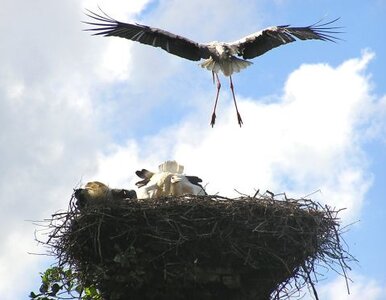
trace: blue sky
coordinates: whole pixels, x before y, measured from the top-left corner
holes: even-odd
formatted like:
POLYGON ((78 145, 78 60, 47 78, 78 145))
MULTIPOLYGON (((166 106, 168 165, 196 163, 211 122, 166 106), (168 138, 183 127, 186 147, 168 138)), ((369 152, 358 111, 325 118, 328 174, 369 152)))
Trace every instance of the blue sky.
POLYGON ((92 180, 100 180, 113 187, 132 188, 136 180, 134 171, 142 168, 155 169, 163 160, 174 159, 184 165, 187 173, 200 176, 207 185, 208 192, 233 197, 236 189, 250 195, 258 188, 299 198, 318 190, 313 199, 337 208, 347 207, 341 215, 343 225, 355 223, 344 237, 352 253, 360 262, 352 265, 351 296, 347 295, 342 278, 331 272, 317 286, 322 299, 358 299, 383 300, 386 293, 386 263, 380 258, 386 251, 386 242, 381 230, 386 227, 385 182, 386 85, 384 81, 386 42, 382 29, 386 26, 386 0, 356 1, 310 1, 282 0, 270 1, 224 0, 96 1, 92 0, 55 2, 39 0, 29 3, 19 0, 4 0, 0 14, 0 29, 3 41, 0 45, 0 152, 1 158, 0 209, 2 213, 0 235, 3 246, 0 251, 0 294, 3 299, 25 299, 27 294, 38 287, 40 272, 53 262, 51 258, 27 254, 46 251, 34 241, 34 226, 28 220, 41 220, 67 207, 73 188, 92 180), (110 15, 122 21, 134 21, 162 28, 200 42, 215 40, 233 41, 267 26, 289 24, 297 26, 309 25, 321 19, 330 20, 340 16, 338 25, 343 26, 339 43, 312 41, 294 43, 273 50, 253 60, 254 65, 233 77, 244 127, 238 127, 227 79, 223 77, 216 124, 213 130, 209 125, 215 91, 210 74, 195 63, 171 55, 163 51, 117 38, 94 37, 84 31, 85 8, 96 10, 98 4, 110 15))

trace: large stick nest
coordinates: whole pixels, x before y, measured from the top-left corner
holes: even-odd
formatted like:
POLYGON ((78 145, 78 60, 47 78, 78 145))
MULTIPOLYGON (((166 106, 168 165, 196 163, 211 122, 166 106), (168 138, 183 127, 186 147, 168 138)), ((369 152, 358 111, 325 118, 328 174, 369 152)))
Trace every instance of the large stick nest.
POLYGON ((72 196, 68 212, 55 214, 50 223, 50 237, 46 243, 57 258, 60 266, 67 265, 76 270, 84 283, 96 285, 105 299, 274 299, 288 298, 305 285, 309 286, 317 299, 315 284, 318 280, 313 268, 321 264, 334 269, 339 269, 346 278, 347 261, 353 259, 342 247, 339 227, 338 212, 309 200, 276 199, 262 195, 232 199, 216 196, 188 196, 141 200, 103 201, 79 209, 72 196))

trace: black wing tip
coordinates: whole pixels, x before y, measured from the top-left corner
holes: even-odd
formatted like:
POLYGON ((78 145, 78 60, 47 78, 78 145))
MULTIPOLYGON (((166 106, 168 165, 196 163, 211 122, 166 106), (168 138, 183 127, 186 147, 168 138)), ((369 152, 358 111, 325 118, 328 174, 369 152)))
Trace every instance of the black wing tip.
MULTIPOLYGON (((319 27, 325 28, 326 26, 334 23, 340 20, 341 18, 342 17, 338 17, 336 18, 326 22, 322 23, 324 19, 325 18, 321 18, 320 20, 309 26, 310 27, 318 28, 319 27)), ((333 27, 327 27, 327 28, 342 28, 341 26, 335 26, 333 27)))
POLYGON ((92 21, 80 21, 84 24, 95 26, 92 28, 88 28, 82 30, 84 31, 95 32, 91 35, 95 35, 108 36, 111 31, 114 30, 119 23, 118 21, 111 17, 106 13, 98 6, 100 13, 98 13, 86 8, 84 14, 88 17, 92 19, 92 21))
POLYGON ((94 18, 99 18, 105 20, 117 21, 109 15, 98 5, 98 10, 99 8, 100 13, 96 13, 96 12, 91 10, 87 8, 85 8, 85 10, 84 14, 90 17, 96 19, 94 18))
POLYGON ((97 13, 89 9, 85 8, 85 10, 84 14, 88 17, 92 19, 97 21, 104 22, 104 24, 99 23, 95 23, 83 21, 82 22, 87 24, 94 25, 116 24, 119 22, 113 18, 106 13, 98 6, 99 9, 101 13, 97 13))
POLYGON ((312 32, 316 35, 317 35, 319 40, 332 42, 336 43, 338 41, 343 41, 340 37, 336 36, 336 34, 341 34, 346 32, 340 30, 344 26, 330 26, 330 25, 335 23, 341 19, 341 17, 337 17, 337 18, 324 22, 323 18, 312 24, 304 27, 294 27, 288 24, 284 25, 277 26, 277 27, 285 29, 287 28, 293 30, 308 30, 312 32))
MULTIPOLYGON (((323 18, 318 21, 308 26, 304 27, 290 27, 287 25, 281 26, 279 27, 288 28, 292 30, 299 30, 301 31, 306 30, 311 31, 314 35, 314 37, 310 38, 300 38, 301 39, 318 39, 324 41, 335 42, 343 40, 335 34, 340 34, 345 32, 338 30, 345 27, 341 26, 329 26, 341 19, 339 17, 329 21, 323 22, 323 18)), ((296 34, 295 36, 299 38, 299 37, 296 34)))
POLYGON ((341 41, 344 40, 340 38, 335 35, 336 34, 341 34, 346 32, 341 31, 339 30, 345 27, 341 26, 330 26, 330 25, 335 23, 341 19, 341 17, 336 18, 329 21, 323 22, 323 19, 321 19, 315 23, 307 27, 317 33, 323 41, 328 41, 336 43, 337 41, 341 41))

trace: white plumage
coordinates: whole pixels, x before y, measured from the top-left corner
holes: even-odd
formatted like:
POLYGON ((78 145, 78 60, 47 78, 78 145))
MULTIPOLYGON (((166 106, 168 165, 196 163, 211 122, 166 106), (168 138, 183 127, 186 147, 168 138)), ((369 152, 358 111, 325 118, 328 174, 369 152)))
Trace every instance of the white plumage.
POLYGON ((165 161, 165 162, 159 165, 159 172, 165 172, 182 174, 184 169, 184 166, 180 165, 175 161, 165 161))
POLYGON ((145 198, 157 198, 170 195, 170 179, 172 175, 171 173, 167 172, 158 172, 160 173, 155 173, 150 179, 147 185, 143 186, 144 187, 139 188, 139 194, 145 198))
POLYGON ((236 47, 229 47, 229 45, 225 43, 217 42, 212 42, 207 45, 211 53, 216 53, 218 57, 211 56, 203 61, 200 65, 202 67, 217 74, 221 71, 224 75, 230 77, 234 73, 238 73, 243 69, 253 64, 252 62, 235 57, 237 54, 236 47))
POLYGON ((202 186, 200 186, 193 184, 189 181, 187 177, 181 174, 175 174, 171 176, 170 181, 170 194, 174 196, 179 196, 187 194, 196 195, 206 195, 206 193, 202 186))
POLYGON ((135 184, 138 186, 138 198, 142 199, 153 198, 157 198, 165 196, 180 196, 184 194, 204 195, 205 191, 199 183, 203 181, 195 176, 187 176, 182 174, 184 167, 175 161, 167 161, 159 165, 159 173, 154 173, 144 169, 140 171, 136 171, 137 176, 143 179, 135 184))

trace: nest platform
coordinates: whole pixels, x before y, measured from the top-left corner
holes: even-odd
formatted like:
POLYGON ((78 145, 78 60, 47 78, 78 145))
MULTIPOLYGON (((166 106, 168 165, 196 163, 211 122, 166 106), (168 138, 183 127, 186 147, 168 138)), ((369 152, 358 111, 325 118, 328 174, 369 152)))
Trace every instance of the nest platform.
POLYGON ((321 264, 333 269, 340 268, 343 275, 348 267, 346 263, 350 256, 342 247, 340 238, 338 212, 309 200, 276 199, 262 195, 253 196, 231 199, 219 196, 188 196, 153 199, 127 199, 120 201, 103 201, 80 208, 76 204, 76 198, 71 198, 68 212, 55 214, 50 223, 50 236, 47 243, 61 266, 66 265, 77 271, 83 284, 92 284, 96 286, 104 299, 254 299, 261 300, 289 298, 307 284, 318 299, 315 285, 314 266, 321 264))

